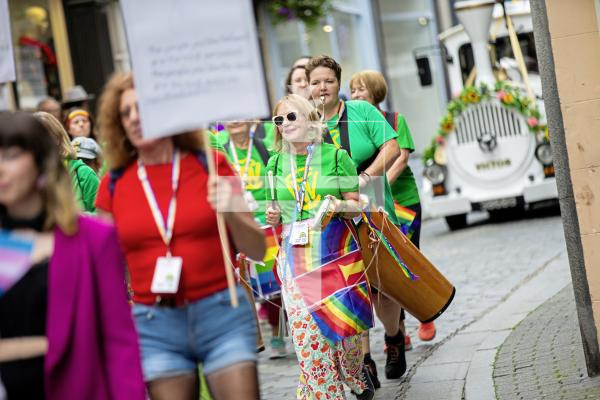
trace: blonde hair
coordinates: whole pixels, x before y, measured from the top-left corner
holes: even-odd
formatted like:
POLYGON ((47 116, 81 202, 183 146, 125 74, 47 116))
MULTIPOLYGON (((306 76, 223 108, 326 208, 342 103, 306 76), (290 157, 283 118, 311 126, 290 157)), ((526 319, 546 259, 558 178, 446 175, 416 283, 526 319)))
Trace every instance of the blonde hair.
MULTIPOLYGON (((296 111, 307 119, 308 123, 308 130, 315 132, 314 142, 322 142, 322 127, 319 114, 316 108, 305 98, 299 95, 293 94, 289 94, 280 99, 273 109, 273 116, 277 116, 277 111, 283 104, 292 110, 296 111)), ((282 139, 282 136, 280 131, 280 127, 275 126, 274 150, 281 151, 285 145, 282 139)))
POLYGON ((52 115, 46 112, 39 111, 32 114, 36 119, 42 123, 55 140, 59 148, 60 155, 63 160, 71 160, 76 159, 76 152, 72 145, 69 137, 63 125, 52 115))
POLYGON ((74 235, 77 231, 77 221, 79 210, 72 189, 72 179, 65 166, 55 139, 46 126, 41 120, 27 113, 18 112, 0 115, 0 147, 7 147, 16 146, 33 155, 39 173, 37 184, 37 190, 42 198, 46 218, 43 227, 46 232, 57 226, 67 235, 74 235))
MULTIPOLYGON (((112 170, 124 168, 137 159, 137 150, 131 143, 127 137, 121 121, 120 108, 120 104, 122 95, 126 90, 135 89, 132 73, 116 73, 109 79, 104 88, 99 100, 98 115, 98 123, 100 139, 104 145, 103 150, 108 167, 112 170)), ((198 130, 173 136, 173 140, 175 147, 185 151, 196 152, 204 149, 202 131, 198 130)))
POLYGON ((352 75, 349 85, 351 90, 354 83, 364 84, 367 89, 373 98, 375 107, 386 99, 388 88, 382 73, 372 70, 365 70, 352 75))

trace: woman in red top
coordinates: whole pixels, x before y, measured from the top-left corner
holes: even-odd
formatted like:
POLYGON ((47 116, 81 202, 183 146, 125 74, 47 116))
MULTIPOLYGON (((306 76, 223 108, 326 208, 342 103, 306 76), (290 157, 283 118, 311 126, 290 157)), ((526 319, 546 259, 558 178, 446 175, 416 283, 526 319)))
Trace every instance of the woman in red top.
POLYGON ((113 217, 126 258, 133 294, 133 312, 140 340, 144 376, 152 399, 198 399, 198 381, 197 364, 201 362, 213 397, 217 399, 259 399, 255 347, 255 324, 249 303, 238 287, 239 308, 231 308, 225 273, 225 261, 222 255, 215 210, 238 210, 223 213, 229 232, 234 248, 254 259, 262 259, 265 247, 262 233, 247 209, 239 186, 231 185, 224 175, 235 176, 223 155, 215 152, 215 161, 219 177, 209 180, 200 133, 196 132, 158 139, 143 139, 133 79, 130 74, 118 74, 109 81, 100 100, 99 113, 100 134, 106 145, 105 154, 111 171, 101 183, 97 201, 98 210, 113 217))

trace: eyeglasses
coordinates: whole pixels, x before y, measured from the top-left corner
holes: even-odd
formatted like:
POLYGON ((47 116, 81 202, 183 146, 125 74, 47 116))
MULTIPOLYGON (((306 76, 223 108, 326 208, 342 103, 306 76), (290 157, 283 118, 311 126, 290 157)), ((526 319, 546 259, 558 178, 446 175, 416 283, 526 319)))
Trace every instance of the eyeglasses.
POLYGON ((286 119, 290 122, 295 122, 298 118, 298 112, 294 111, 292 111, 284 115, 278 115, 273 117, 272 119, 273 123, 277 126, 282 126, 286 119))

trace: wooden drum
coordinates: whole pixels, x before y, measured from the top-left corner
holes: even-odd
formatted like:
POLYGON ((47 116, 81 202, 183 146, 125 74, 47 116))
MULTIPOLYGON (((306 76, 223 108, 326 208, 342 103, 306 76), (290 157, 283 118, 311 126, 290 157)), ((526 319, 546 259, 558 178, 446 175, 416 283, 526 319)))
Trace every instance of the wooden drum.
POLYGON ((452 301, 455 293, 455 288, 437 269, 387 217, 383 212, 374 212, 367 213, 371 223, 379 229, 396 251, 400 258, 412 273, 420 278, 414 281, 407 277, 394 257, 382 242, 373 234, 368 223, 364 221, 358 225, 358 234, 367 274, 370 284, 378 290, 397 302, 408 312, 419 320, 424 323, 433 321, 443 313, 452 301))

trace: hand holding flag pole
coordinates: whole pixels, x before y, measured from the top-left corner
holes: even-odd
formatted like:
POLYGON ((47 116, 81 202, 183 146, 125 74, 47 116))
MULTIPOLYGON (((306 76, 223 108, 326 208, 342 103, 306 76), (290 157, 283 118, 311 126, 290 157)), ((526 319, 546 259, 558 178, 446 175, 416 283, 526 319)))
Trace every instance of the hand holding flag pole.
MULTIPOLYGON (((217 224, 225 267, 226 277, 230 296, 231 306, 235 308, 239 306, 237 291, 234 275, 234 266, 231 260, 231 249, 228 236, 227 235, 227 228, 222 214, 216 210, 217 220, 217 224)), ((203 132, 204 147, 206 155, 209 175, 209 182, 212 179, 216 179, 217 175, 216 169, 208 132, 209 131, 203 132)))

